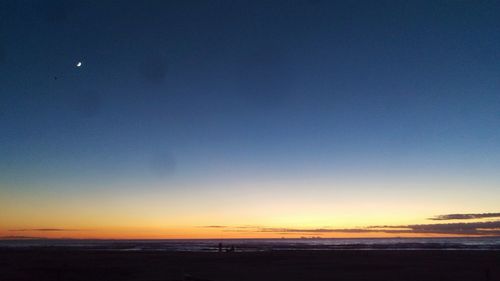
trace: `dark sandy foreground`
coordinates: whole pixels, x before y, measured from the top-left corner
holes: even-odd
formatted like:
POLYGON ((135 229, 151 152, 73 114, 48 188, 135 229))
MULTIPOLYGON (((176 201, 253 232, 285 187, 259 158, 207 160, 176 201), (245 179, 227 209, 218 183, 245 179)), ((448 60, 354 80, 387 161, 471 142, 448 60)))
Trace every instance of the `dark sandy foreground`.
POLYGON ((76 280, 95 281, 158 280, 331 280, 420 280, 471 280, 475 281, 490 280, 500 280, 500 251, 293 251, 238 253, 135 252, 88 251, 78 250, 5 250, 0 250, 0 281, 33 280, 76 280))

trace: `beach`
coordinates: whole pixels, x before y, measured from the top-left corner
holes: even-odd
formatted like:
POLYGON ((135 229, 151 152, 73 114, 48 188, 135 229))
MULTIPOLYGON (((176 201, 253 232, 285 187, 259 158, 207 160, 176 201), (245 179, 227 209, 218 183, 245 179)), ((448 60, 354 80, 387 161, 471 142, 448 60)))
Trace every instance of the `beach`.
POLYGON ((100 280, 106 281, 171 280, 210 280, 214 281, 245 280, 451 280, 455 281, 464 280, 500 280, 500 251, 464 250, 386 250, 290 251, 237 252, 231 253, 199 252, 143 251, 120 251, 53 248, 13 249, 5 248, 0 250, 0 281, 40 280, 73 280, 77 281, 100 280))

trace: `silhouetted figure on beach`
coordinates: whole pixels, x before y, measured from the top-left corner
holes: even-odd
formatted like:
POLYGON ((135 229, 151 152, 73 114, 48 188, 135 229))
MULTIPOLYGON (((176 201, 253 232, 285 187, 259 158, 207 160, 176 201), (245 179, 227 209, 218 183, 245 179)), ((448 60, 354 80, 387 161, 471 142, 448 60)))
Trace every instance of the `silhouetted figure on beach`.
POLYGON ((485 271, 485 279, 486 281, 490 281, 491 279, 490 280, 491 275, 490 270, 488 267, 485 271))
POLYGON ((234 252, 235 251, 235 247, 232 245, 231 247, 226 249, 226 252, 234 252))
POLYGON ((218 246, 218 252, 222 252, 222 243, 219 243, 218 246))

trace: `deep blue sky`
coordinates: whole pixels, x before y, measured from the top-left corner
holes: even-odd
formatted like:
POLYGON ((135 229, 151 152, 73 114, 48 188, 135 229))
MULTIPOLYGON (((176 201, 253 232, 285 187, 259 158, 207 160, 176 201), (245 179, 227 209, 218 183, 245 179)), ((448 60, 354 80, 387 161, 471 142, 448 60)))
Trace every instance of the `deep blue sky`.
MULTIPOLYGON (((470 183, 470 188, 482 190, 485 196, 498 191, 500 163, 500 3, 496 1, 0 1, 0 185, 4 192, 64 189, 91 187, 112 192, 117 185, 140 183, 141 188, 161 181, 163 193, 173 193, 188 187, 195 193, 206 185, 237 181, 250 184, 257 179, 272 179, 285 182, 308 179, 356 181, 367 177, 368 182, 382 183, 425 179, 451 186, 457 181, 470 183), (80 69, 75 66, 78 61, 84 62, 80 69)), ((366 181, 357 188, 368 188, 366 181)))

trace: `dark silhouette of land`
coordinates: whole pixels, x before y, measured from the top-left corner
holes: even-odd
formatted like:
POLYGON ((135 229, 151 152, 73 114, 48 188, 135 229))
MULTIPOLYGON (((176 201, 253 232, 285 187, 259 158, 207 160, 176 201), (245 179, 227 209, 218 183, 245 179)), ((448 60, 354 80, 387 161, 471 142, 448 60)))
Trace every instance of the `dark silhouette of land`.
POLYGON ((455 281, 466 280, 482 281, 487 280, 500 280, 500 251, 471 251, 464 250, 442 251, 437 250, 419 251, 406 250, 402 251, 352 251, 348 250, 336 251, 287 251, 211 253, 201 252, 131 252, 64 249, 0 249, 0 280, 11 281, 32 280, 71 281, 92 281, 167 280, 284 280, 418 280, 451 280, 455 281))

